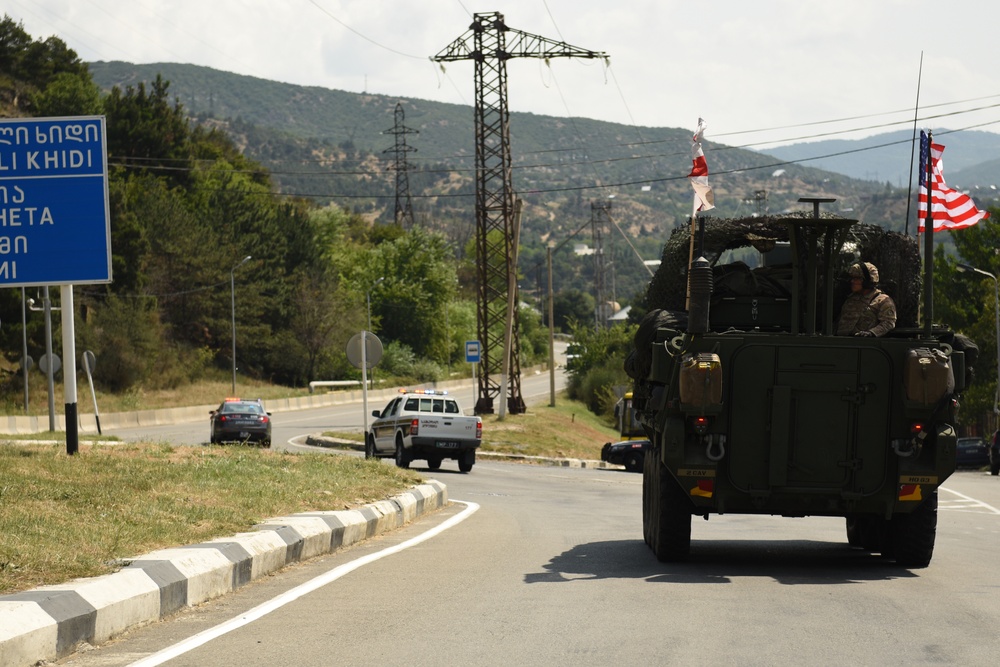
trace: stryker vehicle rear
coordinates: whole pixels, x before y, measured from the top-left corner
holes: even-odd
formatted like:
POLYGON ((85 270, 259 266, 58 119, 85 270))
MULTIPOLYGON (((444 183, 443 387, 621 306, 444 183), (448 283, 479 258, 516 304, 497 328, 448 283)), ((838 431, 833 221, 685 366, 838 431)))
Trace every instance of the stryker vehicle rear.
POLYGON ((955 469, 956 435, 952 427, 959 394, 969 382, 977 348, 968 339, 931 323, 930 291, 924 289, 925 326, 918 326, 921 297, 920 254, 913 238, 819 212, 820 203, 834 200, 802 199, 815 207, 812 214, 704 221, 697 253, 691 253, 691 231, 678 229, 665 245, 661 266, 647 289, 650 311, 639 328, 626 368, 634 380, 633 404, 654 448, 646 457, 643 474, 643 538, 662 562, 689 558, 692 517, 722 513, 845 517, 848 543, 892 558, 905 567, 925 567, 932 557, 937 522, 937 489, 955 469), (880 269, 880 287, 896 301, 897 326, 883 337, 834 336, 837 315, 850 289, 848 267, 859 262, 872 262, 880 269))

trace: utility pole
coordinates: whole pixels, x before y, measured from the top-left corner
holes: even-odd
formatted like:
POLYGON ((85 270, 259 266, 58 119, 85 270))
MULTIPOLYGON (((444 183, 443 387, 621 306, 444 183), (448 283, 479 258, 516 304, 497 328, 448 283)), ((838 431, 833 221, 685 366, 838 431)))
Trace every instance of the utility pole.
POLYGON ((517 271, 511 259, 517 254, 513 244, 514 192, 511 177, 511 159, 506 62, 512 58, 538 58, 547 60, 558 57, 607 58, 605 53, 576 48, 565 43, 507 28, 502 13, 474 13, 473 22, 465 33, 431 59, 437 62, 472 60, 475 64, 476 220, 477 281, 477 332, 482 345, 475 414, 493 413, 494 398, 506 399, 510 413, 523 413, 526 409, 521 395, 519 325, 516 307, 513 325, 510 358, 504 363, 504 326, 508 301, 518 302, 517 286, 511 275, 517 271), (504 366, 508 372, 506 380, 502 379, 504 366))
POLYGON ((408 165, 405 154, 418 150, 406 144, 406 134, 415 134, 420 132, 404 125, 405 115, 401 103, 396 104, 394 116, 395 123, 393 128, 384 131, 385 134, 395 134, 395 147, 383 151, 383 153, 395 153, 396 192, 394 216, 394 222, 405 229, 414 224, 414 219, 408 181, 408 165))

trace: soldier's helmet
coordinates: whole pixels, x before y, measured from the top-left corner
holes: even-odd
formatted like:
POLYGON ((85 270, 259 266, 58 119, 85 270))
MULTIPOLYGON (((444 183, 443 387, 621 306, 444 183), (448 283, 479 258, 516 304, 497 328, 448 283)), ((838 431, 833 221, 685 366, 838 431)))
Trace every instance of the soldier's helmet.
POLYGON ((877 267, 873 264, 869 262, 865 262, 863 266, 857 263, 852 265, 848 271, 849 275, 853 278, 857 277, 862 278, 864 287, 870 289, 879 282, 879 275, 877 267))

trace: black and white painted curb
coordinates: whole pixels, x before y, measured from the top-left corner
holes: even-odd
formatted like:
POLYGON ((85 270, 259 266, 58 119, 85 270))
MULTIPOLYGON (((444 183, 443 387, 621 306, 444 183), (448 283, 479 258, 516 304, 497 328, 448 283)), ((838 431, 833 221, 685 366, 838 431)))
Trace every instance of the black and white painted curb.
POLYGON ((124 562, 121 570, 112 574, 0 596, 0 667, 25 667, 67 656, 83 643, 97 645, 129 629, 163 618, 181 609, 224 595, 255 579, 294 563, 327 553, 402 526, 421 515, 447 505, 447 486, 431 479, 405 493, 354 510, 313 512, 269 519, 250 532, 188 546, 157 551, 124 562))

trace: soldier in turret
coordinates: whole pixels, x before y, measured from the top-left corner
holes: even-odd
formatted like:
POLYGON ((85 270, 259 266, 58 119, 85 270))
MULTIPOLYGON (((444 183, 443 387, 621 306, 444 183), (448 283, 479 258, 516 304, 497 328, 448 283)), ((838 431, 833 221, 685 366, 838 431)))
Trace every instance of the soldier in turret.
POLYGON ((895 327, 897 316, 895 302, 886 294, 878 289, 879 276, 877 267, 869 262, 853 264, 848 271, 851 279, 851 293, 844 302, 837 327, 837 335, 849 335, 865 337, 875 337, 884 335, 895 327))

